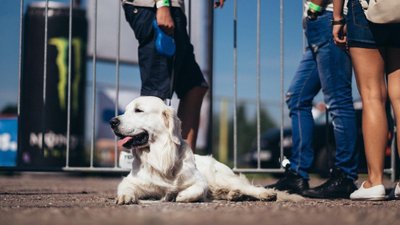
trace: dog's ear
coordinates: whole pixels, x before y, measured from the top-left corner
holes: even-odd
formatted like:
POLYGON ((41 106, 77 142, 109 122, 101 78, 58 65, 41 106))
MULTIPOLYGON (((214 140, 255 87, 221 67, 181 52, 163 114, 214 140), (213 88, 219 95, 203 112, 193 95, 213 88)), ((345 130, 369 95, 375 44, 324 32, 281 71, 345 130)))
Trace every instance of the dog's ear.
POLYGON ((168 107, 162 113, 165 125, 167 128, 169 132, 171 139, 174 143, 179 145, 181 144, 180 140, 181 138, 181 122, 179 118, 177 116, 174 110, 170 107, 168 107))

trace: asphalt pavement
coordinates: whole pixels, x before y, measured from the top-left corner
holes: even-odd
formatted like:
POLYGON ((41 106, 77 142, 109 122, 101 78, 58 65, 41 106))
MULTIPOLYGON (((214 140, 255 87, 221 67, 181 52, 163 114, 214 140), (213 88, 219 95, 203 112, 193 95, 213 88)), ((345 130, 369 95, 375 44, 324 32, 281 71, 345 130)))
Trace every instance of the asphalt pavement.
MULTIPOLYGON (((371 225, 386 224, 391 225, 400 224, 400 200, 381 201, 375 202, 352 201, 347 199, 331 200, 322 200, 306 199, 301 202, 262 202, 256 201, 238 202, 216 201, 200 203, 169 203, 154 201, 143 201, 136 205, 128 205, 120 206, 115 204, 116 190, 118 184, 121 180, 122 175, 108 177, 94 176, 80 176, 63 173, 25 173, 9 176, 0 173, 0 224, 14 225, 27 224, 31 225, 82 224, 109 224, 190 225, 225 224, 229 225, 244 224, 248 225, 263 224, 283 225, 291 224, 298 225, 302 224, 313 225, 341 225, 354 224, 371 225)), ((255 184, 262 185, 272 183, 276 180, 272 178, 252 179, 255 184)), ((324 181, 319 179, 313 179, 311 185, 317 185, 324 181)), ((387 188, 395 185, 389 181, 385 181, 387 188)))

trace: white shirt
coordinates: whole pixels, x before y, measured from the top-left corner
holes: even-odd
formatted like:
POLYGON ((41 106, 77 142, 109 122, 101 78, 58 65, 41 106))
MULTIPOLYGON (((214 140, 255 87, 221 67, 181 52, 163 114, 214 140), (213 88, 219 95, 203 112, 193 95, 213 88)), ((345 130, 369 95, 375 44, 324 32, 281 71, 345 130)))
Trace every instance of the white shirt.
MULTIPOLYGON (((307 11, 309 8, 309 4, 310 0, 308 0, 304 2, 304 6, 303 17, 306 17, 307 15, 307 11)), ((324 10, 329 11, 333 12, 333 3, 329 3, 324 10)), ((347 4, 348 0, 345 0, 344 3, 343 14, 346 15, 347 13, 347 4)))
MULTIPOLYGON (((153 8, 157 2, 162 0, 134 0, 133 3, 129 2, 128 2, 125 0, 120 0, 124 3, 128 4, 132 4, 136 6, 143 7, 149 7, 153 8)), ((172 7, 180 7, 180 8, 184 9, 184 0, 169 0, 172 7)))

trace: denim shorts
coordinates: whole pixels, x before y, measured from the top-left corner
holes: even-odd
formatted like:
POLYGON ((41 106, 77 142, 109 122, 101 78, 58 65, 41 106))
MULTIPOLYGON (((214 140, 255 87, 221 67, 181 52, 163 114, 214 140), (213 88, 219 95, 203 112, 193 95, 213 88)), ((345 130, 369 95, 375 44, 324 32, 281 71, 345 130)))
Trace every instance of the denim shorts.
POLYGON ((176 52, 174 58, 160 55, 155 48, 155 33, 152 26, 152 22, 156 17, 156 9, 148 7, 138 7, 128 4, 124 4, 125 17, 133 30, 136 37, 139 43, 138 51, 140 72, 142 84, 141 89, 141 95, 152 96, 156 96, 162 99, 170 98, 172 94, 171 89, 171 82, 174 83, 172 88, 179 98, 184 97, 188 91, 195 87, 203 87, 207 88, 208 84, 204 78, 200 68, 195 59, 193 47, 188 36, 186 28, 187 23, 185 15, 181 9, 177 7, 170 7, 171 13, 175 25, 174 36, 176 47, 176 52), (174 77, 171 76, 173 70, 174 77))
POLYGON ((360 4, 359 0, 348 0, 348 12, 346 21, 347 25, 347 32, 348 46, 351 47, 370 48, 389 47, 400 48, 400 24, 375 24, 368 21, 360 4))

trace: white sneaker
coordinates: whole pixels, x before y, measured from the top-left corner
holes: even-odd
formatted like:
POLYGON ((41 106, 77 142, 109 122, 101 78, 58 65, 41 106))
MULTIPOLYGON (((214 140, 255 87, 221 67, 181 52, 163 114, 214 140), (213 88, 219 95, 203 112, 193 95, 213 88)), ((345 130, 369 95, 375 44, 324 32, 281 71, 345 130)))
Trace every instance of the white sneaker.
POLYGON ((394 196, 396 199, 400 199, 400 183, 399 181, 396 185, 394 192, 394 196))
MULTIPOLYGON (((350 195, 350 199, 355 200, 361 200, 376 201, 383 200, 386 198, 385 193, 385 187, 381 184, 382 185, 378 185, 368 188, 364 188, 365 181, 364 181, 358 190, 355 191, 350 195)), ((399 189, 399 193, 400 195, 400 191, 399 189)))

